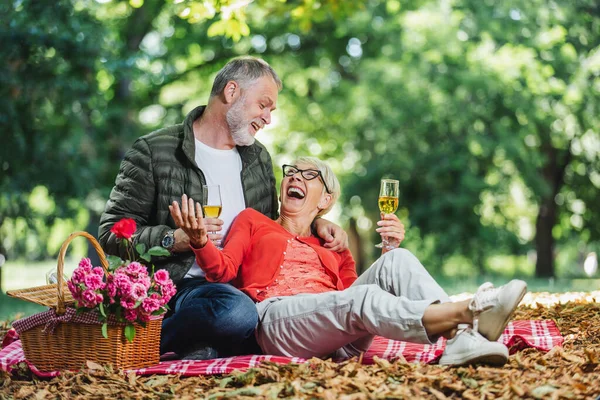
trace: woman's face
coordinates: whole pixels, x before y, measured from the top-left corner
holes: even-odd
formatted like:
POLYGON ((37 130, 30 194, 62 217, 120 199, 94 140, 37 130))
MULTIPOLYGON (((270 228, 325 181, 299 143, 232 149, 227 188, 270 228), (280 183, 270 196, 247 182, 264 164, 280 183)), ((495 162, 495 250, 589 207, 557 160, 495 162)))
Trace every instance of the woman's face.
MULTIPOLYGON (((290 176, 284 176, 281 186, 281 213, 288 215, 305 215, 307 216, 316 215, 321 209, 326 208, 331 200, 331 195, 327 194, 321 177, 317 176, 313 179, 306 179, 301 172, 292 170, 290 176)), ((303 163, 299 163, 294 165, 298 170, 312 170, 315 172, 304 172, 305 175, 314 176, 318 173, 318 169, 314 165, 303 163)))

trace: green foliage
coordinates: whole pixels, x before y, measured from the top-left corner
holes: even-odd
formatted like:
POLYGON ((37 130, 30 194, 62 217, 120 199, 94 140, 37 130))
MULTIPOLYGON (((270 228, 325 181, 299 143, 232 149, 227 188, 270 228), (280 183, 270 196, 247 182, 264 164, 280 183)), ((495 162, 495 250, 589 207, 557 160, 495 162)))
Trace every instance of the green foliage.
POLYGON ((43 184, 54 199, 56 208, 49 218, 68 216, 73 217, 72 209, 64 199, 83 198, 93 187, 96 172, 92 160, 97 157, 95 142, 99 141, 94 132, 93 105, 96 90, 95 73, 104 54, 93 38, 104 37, 104 29, 92 16, 83 11, 75 13, 70 2, 57 0, 52 7, 33 1, 17 2, 4 2, 0 7, 4 22, 0 28, 0 39, 3 43, 0 53, 3 62, 0 68, 0 127, 6 135, 0 154, 2 173, 0 179, 0 206, 4 216, 28 215, 27 195, 39 184, 43 184))
MULTIPOLYGON (((564 232, 580 231, 598 241, 597 224, 586 208, 597 206, 588 193, 598 194, 600 183, 596 180, 600 150, 597 139, 599 92, 593 82, 598 83, 597 59, 600 20, 594 16, 595 2, 559 3, 549 1, 505 3, 457 1, 450 7, 441 7, 435 1, 400 13, 376 5, 342 25, 330 23, 301 38, 303 55, 294 58, 286 84, 289 91, 299 97, 286 104, 286 115, 305 140, 290 141, 288 136, 280 135, 277 150, 286 153, 310 152, 326 158, 346 154, 339 167, 349 172, 343 184, 346 201, 355 198, 371 221, 377 219, 376 197, 379 177, 394 176, 401 180, 401 209, 405 207, 411 226, 419 226, 422 240, 431 235, 435 236, 435 266, 451 254, 465 255, 483 270, 486 258, 492 254, 522 253, 531 248, 539 206, 539 218, 545 218, 547 206, 568 193, 576 207, 559 207, 558 212, 571 222, 564 232), (580 184, 573 185, 571 169, 578 164, 580 184), (319 46, 310 47, 320 37, 319 46)), ((537 252, 553 253, 552 243, 537 252)))
MULTIPOLYGON (((449 260, 467 259, 469 272, 494 268, 488 258, 510 254, 522 257, 533 248, 540 231, 556 243, 556 249, 575 249, 575 255, 590 251, 600 239, 599 208, 600 170, 599 111, 600 103, 600 8, 594 0, 563 2, 544 0, 503 2, 460 0, 445 2, 419 0, 372 0, 363 2, 258 0, 204 1, 127 0, 102 4, 89 0, 59 0, 51 7, 25 0, 0 4, 2 49, 0 72, 0 128, 11 134, 0 149, 0 204, 2 243, 9 256, 27 254, 40 259, 56 249, 38 245, 60 234, 52 227, 87 208, 87 215, 76 219, 78 229, 98 218, 118 170, 120 161, 135 138, 154 129, 182 121, 183 114, 206 100, 214 74, 231 57, 244 54, 260 55, 273 65, 285 82, 273 125, 259 137, 271 148, 277 166, 295 155, 310 154, 329 160, 342 179, 342 219, 356 218, 361 232, 375 242, 372 225, 378 218, 376 200, 380 177, 397 177, 401 183, 400 214, 408 228, 405 246, 414 251, 435 271, 449 260), (39 186, 47 189, 47 201, 32 201, 31 195, 39 186), (546 217, 548 225, 535 226, 546 217)), ((553 242, 537 246, 552 259, 553 242)))
POLYGON ((129 342, 133 342, 136 333, 135 328, 133 324, 127 324, 124 329, 124 334, 126 338, 129 342))
POLYGON ((112 255, 109 255, 106 257, 109 264, 109 268, 108 266, 109 271, 114 271, 118 268, 124 264, 124 262, 120 257, 112 255))
POLYGON ((171 254, 168 250, 164 248, 159 246, 155 246, 155 247, 150 248, 147 253, 147 255, 151 256, 164 257, 170 256, 171 254))

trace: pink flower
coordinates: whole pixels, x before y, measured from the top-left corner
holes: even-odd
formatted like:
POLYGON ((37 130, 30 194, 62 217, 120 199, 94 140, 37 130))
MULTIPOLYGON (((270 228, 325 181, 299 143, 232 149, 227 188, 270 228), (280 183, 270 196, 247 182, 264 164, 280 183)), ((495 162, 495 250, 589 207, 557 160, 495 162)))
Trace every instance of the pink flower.
POLYGON ((73 272, 71 279, 72 282, 76 284, 83 283, 86 275, 87 273, 83 268, 77 267, 73 272))
POLYGON ((131 297, 137 301, 142 300, 147 297, 147 290, 142 283, 134 283, 131 288, 130 295, 131 297))
POLYGON ((82 300, 86 308, 92 308, 96 306, 97 304, 97 300, 96 293, 92 290, 88 289, 82 292, 82 300))
POLYGON ((101 276, 94 274, 89 274, 84 277, 84 282, 87 288, 93 290, 99 290, 103 289, 105 285, 103 281, 103 276, 101 276))
POLYGON ((110 275, 107 277, 107 281, 104 289, 106 290, 107 294, 111 300, 115 301, 113 299, 117 294, 117 287, 114 281, 114 275, 110 275))
POLYGON ((159 300, 158 299, 154 299, 150 297, 151 298, 145 298, 142 303, 141 306, 142 309, 146 314, 150 314, 159 309, 161 305, 159 300))
POLYGON ((146 267, 139 263, 134 261, 129 264, 125 269, 127 274, 132 277, 148 276, 148 273, 146 267))
POLYGON ((147 276, 141 276, 134 280, 134 283, 136 283, 140 284, 144 287, 146 291, 150 288, 151 284, 151 279, 147 276))
POLYGON ((126 310, 124 315, 126 320, 133 322, 137 319, 137 314, 136 310, 130 309, 128 309, 126 310))
POLYGON ((117 288, 117 293, 122 296, 128 296, 131 291, 132 283, 130 277, 118 271, 114 275, 114 282, 117 288))
POLYGON ((168 303, 171 298, 175 295, 176 291, 176 289, 173 283, 172 282, 169 284, 165 284, 167 285, 162 286, 162 290, 163 300, 164 301, 163 305, 168 303))
POLYGON ((155 282, 160 285, 165 285, 172 282, 169 277, 169 275, 167 271, 163 269, 159 269, 159 270, 155 272, 153 277, 155 282))
POLYGON ((132 298, 124 298, 120 300, 120 305, 127 310, 132 310, 135 308, 136 304, 136 300, 135 300, 132 298))
POLYGON ((79 264, 79 267, 82 271, 87 272, 91 271, 93 267, 90 259, 88 258, 82 258, 82 259, 79 264))
POLYGON ((69 290, 74 297, 77 292, 78 292, 76 287, 74 283, 71 280, 67 281, 67 285, 69 289, 69 290))

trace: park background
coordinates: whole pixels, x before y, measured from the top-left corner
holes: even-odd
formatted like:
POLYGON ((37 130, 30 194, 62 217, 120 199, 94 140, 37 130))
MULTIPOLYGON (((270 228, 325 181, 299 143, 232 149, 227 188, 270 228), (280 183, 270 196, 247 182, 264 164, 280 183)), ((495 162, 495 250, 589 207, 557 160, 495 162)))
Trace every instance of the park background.
MULTIPOLYGON (((377 200, 380 177, 391 177, 400 180, 400 216, 408 230, 403 246, 414 252, 451 293, 475 289, 483 280, 504 281, 511 276, 525 278, 533 290, 593 290, 598 288, 597 255, 600 251, 600 4, 595 0, 550 1, 546 0, 381 0, 359 1, 325 0, 171 0, 58 0, 54 1, 12 0, 0 3, 0 229, 0 285, 2 291, 43 284, 64 239, 73 231, 85 230, 97 235, 98 221, 125 152, 139 136, 183 120, 185 113, 206 102, 215 73, 233 56, 254 55, 268 60, 285 84, 271 125, 257 135, 272 154, 278 181, 282 178, 279 166, 297 155, 313 155, 329 161, 341 180, 343 193, 338 205, 328 217, 348 230, 353 253, 362 271, 377 256, 375 226, 378 216, 377 200)), ((38 311, 0 293, 0 318, 38 311)), ((67 272, 92 251, 82 239, 71 244, 67 272)))

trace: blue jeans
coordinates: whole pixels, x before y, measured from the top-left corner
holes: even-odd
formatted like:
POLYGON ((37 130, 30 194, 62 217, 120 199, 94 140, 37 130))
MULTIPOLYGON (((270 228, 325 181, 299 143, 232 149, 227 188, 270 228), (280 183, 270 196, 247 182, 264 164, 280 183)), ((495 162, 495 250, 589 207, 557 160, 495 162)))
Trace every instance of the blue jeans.
POLYGON ((228 284, 207 282, 204 278, 193 278, 183 280, 178 286, 178 292, 169 303, 170 310, 162 323, 161 346, 161 354, 168 352, 174 352, 181 356, 200 347, 209 346, 216 349, 220 357, 247 354, 260 354, 260 349, 255 341, 254 332, 258 322, 258 314, 254 302, 246 295, 239 290, 228 284))

